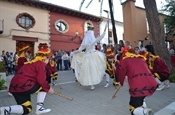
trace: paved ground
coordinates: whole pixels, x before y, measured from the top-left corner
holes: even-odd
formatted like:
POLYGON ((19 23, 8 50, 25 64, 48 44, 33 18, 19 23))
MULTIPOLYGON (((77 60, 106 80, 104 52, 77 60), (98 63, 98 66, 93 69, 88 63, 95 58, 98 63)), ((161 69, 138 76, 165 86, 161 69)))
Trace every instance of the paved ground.
MULTIPOLYGON (((116 90, 112 85, 112 82, 110 86, 111 87, 106 88, 102 87, 105 85, 105 81, 103 80, 100 84, 96 86, 95 90, 90 90, 90 87, 84 87, 79 84, 80 83, 75 82, 75 77, 72 71, 59 71, 59 78, 58 82, 63 87, 60 90, 58 86, 54 86, 54 90, 60 91, 65 95, 73 98, 73 101, 70 101, 58 96, 48 94, 45 101, 45 106, 46 108, 50 108, 53 110, 49 113, 44 115, 130 115, 128 103, 129 101, 128 87, 126 82, 124 85, 117 94, 117 96, 115 99, 111 99, 112 96, 116 90)), ((171 87, 168 89, 161 91, 157 91, 150 97, 146 98, 146 102, 148 107, 152 108, 155 111, 156 115, 174 115, 175 111, 175 83, 170 83, 171 87)), ((3 91, 4 92, 0 92, 0 106, 12 105, 15 104, 13 97, 9 96, 7 92, 3 91)), ((32 97, 33 112, 29 115, 35 115, 36 99, 36 94, 33 94, 32 97)), ((7 77, 8 82, 10 81, 11 77, 9 77, 11 76, 7 77)))

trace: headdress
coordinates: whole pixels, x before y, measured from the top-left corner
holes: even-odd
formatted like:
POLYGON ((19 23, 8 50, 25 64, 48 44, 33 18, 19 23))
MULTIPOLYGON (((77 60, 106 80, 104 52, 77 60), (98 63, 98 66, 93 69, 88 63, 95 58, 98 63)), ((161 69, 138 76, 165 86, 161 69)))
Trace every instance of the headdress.
POLYGON ((50 49, 49 51, 47 43, 40 43, 38 47, 38 49, 37 53, 40 54, 49 54, 50 53, 50 49))
POLYGON ((19 43, 19 52, 20 52, 28 50, 29 46, 27 45, 23 42, 19 43))
POLYGON ((51 58, 52 54, 51 54, 49 49, 47 43, 40 43, 38 47, 38 52, 37 50, 36 56, 32 61, 28 62, 27 62, 24 64, 30 63, 34 63, 38 61, 42 61, 48 58, 51 58))
POLYGON ((136 54, 132 53, 135 52, 133 50, 126 47, 125 46, 122 50, 122 55, 121 59, 132 58, 144 58, 142 59, 146 60, 146 56, 145 58, 144 56, 139 54, 136 54))
POLYGON ((88 25, 87 29, 89 30, 93 30, 94 28, 94 26, 92 25, 88 25))
POLYGON ((114 53, 111 48, 108 48, 106 51, 106 57, 109 59, 113 59, 115 57, 114 53))

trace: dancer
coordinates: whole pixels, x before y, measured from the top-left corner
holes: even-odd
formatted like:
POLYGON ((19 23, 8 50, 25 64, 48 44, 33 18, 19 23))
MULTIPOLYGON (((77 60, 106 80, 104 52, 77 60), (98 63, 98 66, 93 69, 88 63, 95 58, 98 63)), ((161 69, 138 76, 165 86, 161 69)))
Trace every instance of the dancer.
POLYGON ((120 82, 121 86, 123 86, 126 75, 127 77, 129 86, 130 100, 129 105, 130 103, 130 109, 131 115, 152 115, 154 114, 152 110, 146 107, 146 103, 144 101, 145 97, 152 95, 155 91, 158 85, 154 78, 154 77, 148 67, 146 62, 146 58, 144 56, 137 54, 132 53, 128 52, 125 48, 125 50, 123 50, 122 57, 120 61, 120 67, 121 68, 117 69, 120 82))
POLYGON ((99 84, 102 80, 105 73, 106 65, 106 59, 104 53, 101 52, 97 50, 95 50, 95 44, 101 40, 104 36, 106 32, 107 24, 102 35, 96 38, 95 38, 93 29, 95 28, 92 26, 88 26, 88 29, 81 44, 81 45, 78 50, 74 51, 73 60, 72 58, 71 69, 72 67, 75 71, 75 74, 76 78, 81 85, 86 86, 91 86, 92 91, 94 89, 95 89, 94 85, 99 84), (81 51, 85 50, 84 51, 84 52, 81 51))
POLYGON ((53 86, 57 85, 56 81, 58 77, 58 73, 56 67, 55 60, 56 59, 52 58, 48 61, 50 62, 47 64, 47 73, 46 71, 47 75, 47 80, 50 85, 51 83, 52 80, 52 84, 53 86))
POLYGON ((12 79, 11 81, 9 90, 13 95, 17 103, 17 105, 15 105, 3 107, 0 108, 1 111, 1 115, 8 115, 12 113, 15 114, 29 114, 32 110, 31 94, 35 93, 39 93, 37 95, 37 100, 36 113, 37 115, 50 112, 52 110, 50 109, 45 109, 44 106, 44 101, 47 93, 49 93, 54 94, 54 90, 50 86, 46 80, 46 64, 48 63, 49 59, 50 49, 49 51, 48 47, 46 43, 40 43, 38 47, 39 49, 37 53, 35 58, 29 62, 25 63, 21 68, 15 75, 12 79))
POLYGON ((115 56, 111 48, 108 48, 106 51, 106 57, 107 59, 106 64, 107 68, 105 72, 107 73, 105 73, 106 81, 106 85, 103 87, 109 87, 109 79, 112 78, 113 80, 113 85, 115 86, 119 85, 119 80, 117 75, 116 77, 116 69, 118 65, 119 67, 119 63, 115 58, 115 56))
POLYGON ((27 59, 29 55, 29 50, 28 52, 29 46, 27 45, 23 42, 22 41, 19 45, 19 49, 18 54, 19 56, 17 62, 17 72, 24 64, 24 63, 28 61, 27 59))
POLYGON ((170 84, 168 79, 170 75, 170 70, 168 66, 163 59, 158 56, 156 56, 150 53, 147 53, 147 59, 149 66, 149 68, 154 76, 156 80, 159 85, 159 86, 156 90, 160 91, 161 90, 166 89, 164 88, 168 88, 170 87, 169 83, 170 84))

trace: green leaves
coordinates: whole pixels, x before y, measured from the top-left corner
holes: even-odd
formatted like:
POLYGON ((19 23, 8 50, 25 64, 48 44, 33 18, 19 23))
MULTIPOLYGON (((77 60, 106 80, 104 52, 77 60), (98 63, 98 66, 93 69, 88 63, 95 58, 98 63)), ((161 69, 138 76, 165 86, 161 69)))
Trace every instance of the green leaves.
POLYGON ((166 26, 166 31, 165 31, 167 36, 175 36, 175 20, 174 22, 175 18, 175 1, 173 0, 166 0, 166 3, 163 7, 161 11, 164 11, 162 12, 168 15, 166 17, 165 15, 164 24, 166 25, 165 28, 166 26))
POLYGON ((5 80, 1 78, 1 74, 0 77, 0 90, 2 90, 6 87, 4 86, 5 84, 5 80))

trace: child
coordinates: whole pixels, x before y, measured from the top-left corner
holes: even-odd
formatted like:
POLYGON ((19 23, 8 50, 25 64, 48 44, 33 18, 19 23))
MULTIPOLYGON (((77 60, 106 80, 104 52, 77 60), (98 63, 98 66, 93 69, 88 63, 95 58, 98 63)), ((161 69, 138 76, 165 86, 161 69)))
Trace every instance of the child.
POLYGON ((115 79, 113 81, 113 85, 115 86, 119 84, 119 80, 117 76, 116 75, 116 71, 115 71, 117 66, 119 66, 119 63, 116 59, 115 61, 115 56, 111 48, 108 48, 106 52, 106 57, 107 59, 106 64, 107 68, 105 72, 106 81, 106 85, 103 87, 109 87, 109 78, 115 79))
POLYGON ((47 80, 50 85, 51 81, 52 78, 53 83, 52 84, 53 86, 57 85, 56 81, 58 77, 58 73, 56 67, 55 61, 54 58, 51 58, 49 61, 48 65, 47 63, 47 80))

